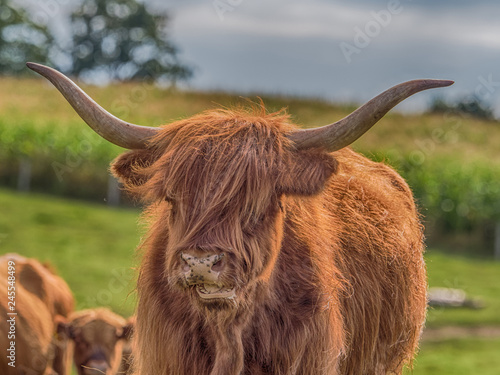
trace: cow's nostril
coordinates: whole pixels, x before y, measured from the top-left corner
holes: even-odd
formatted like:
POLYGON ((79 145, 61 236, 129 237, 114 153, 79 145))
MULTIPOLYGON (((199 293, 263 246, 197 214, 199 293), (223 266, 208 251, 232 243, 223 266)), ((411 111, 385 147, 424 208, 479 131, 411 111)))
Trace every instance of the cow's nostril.
POLYGON ((225 254, 220 254, 214 261, 212 265, 212 271, 217 272, 221 272, 225 267, 226 260, 225 259, 225 254))
POLYGON ((192 257, 190 256, 186 256, 185 254, 181 253, 181 258, 182 260, 181 265, 184 272, 188 272, 191 270, 192 266, 191 264, 190 266, 190 262, 193 263, 192 261, 192 257))

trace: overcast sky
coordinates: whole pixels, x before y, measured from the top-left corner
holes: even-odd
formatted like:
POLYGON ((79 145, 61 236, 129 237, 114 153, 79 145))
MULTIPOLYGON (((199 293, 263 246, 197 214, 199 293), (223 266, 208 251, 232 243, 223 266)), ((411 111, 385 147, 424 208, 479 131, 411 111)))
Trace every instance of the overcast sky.
MULTIPOLYGON (((438 94, 455 97, 475 94, 481 99, 495 106, 500 114, 500 0, 444 0, 440 1, 424 0, 359 1, 295 0, 184 0, 180 1, 144 0, 153 7, 168 12, 172 15, 171 34, 180 51, 180 59, 195 68, 195 74, 188 86, 195 89, 222 89, 240 92, 262 92, 321 97, 329 100, 364 101, 393 85, 407 80, 419 78, 455 79, 456 84, 450 88, 436 90, 431 94, 420 94, 398 108, 406 110, 423 109, 432 96, 438 94)), ((50 0, 35 3, 41 13, 43 3, 52 5, 52 13, 62 12, 78 0, 50 0)))

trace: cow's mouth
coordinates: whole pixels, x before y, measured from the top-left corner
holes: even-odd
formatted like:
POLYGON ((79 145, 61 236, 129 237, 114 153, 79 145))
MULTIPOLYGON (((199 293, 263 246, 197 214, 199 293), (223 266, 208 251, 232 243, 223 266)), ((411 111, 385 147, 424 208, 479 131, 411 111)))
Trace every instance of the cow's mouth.
POLYGON ((236 297, 235 287, 230 287, 220 286, 212 284, 200 284, 196 286, 196 290, 200 298, 207 300, 216 299, 226 299, 231 300, 236 297))

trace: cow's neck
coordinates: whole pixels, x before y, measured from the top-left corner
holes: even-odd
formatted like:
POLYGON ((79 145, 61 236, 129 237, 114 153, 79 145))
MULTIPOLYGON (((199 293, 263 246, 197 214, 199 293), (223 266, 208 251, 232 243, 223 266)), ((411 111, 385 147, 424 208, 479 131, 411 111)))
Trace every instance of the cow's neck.
POLYGON ((239 375, 243 369, 244 359, 244 351, 242 341, 241 327, 228 327, 227 329, 218 332, 215 351, 216 355, 213 369, 210 375, 239 375))
POLYGON ((244 366, 244 349, 242 339, 242 333, 250 318, 251 313, 248 310, 243 313, 239 309, 229 316, 221 316, 221 318, 216 320, 211 328, 216 339, 215 344, 215 359, 213 368, 210 375, 237 375, 241 374, 244 366))

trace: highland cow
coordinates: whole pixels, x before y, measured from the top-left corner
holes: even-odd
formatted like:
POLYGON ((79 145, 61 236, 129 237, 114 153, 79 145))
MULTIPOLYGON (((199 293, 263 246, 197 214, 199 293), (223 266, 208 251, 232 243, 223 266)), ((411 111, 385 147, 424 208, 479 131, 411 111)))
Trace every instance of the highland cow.
POLYGON ((62 93, 87 124, 107 140, 130 150, 115 160, 112 170, 130 192, 148 202, 147 216, 151 223, 149 234, 142 244, 143 255, 138 282, 135 371, 143 375, 224 375, 295 374, 300 375, 401 373, 403 366, 411 361, 417 347, 426 312, 426 280, 422 228, 410 189, 402 178, 388 166, 370 161, 347 147, 399 102, 421 90, 451 85, 451 81, 427 80, 410 81, 394 87, 376 97, 342 120, 320 128, 299 130, 285 113, 267 114, 262 105, 252 110, 212 110, 159 128, 143 127, 127 123, 107 113, 68 79, 53 69, 30 63, 31 68, 49 79, 62 93))
POLYGON ((66 342, 57 335, 57 328, 58 322, 69 314, 74 309, 74 300, 68 285, 47 266, 34 259, 26 258, 16 254, 6 254, 0 257, 0 314, 2 318, 0 322, 0 374, 5 375, 44 375, 51 374, 64 375, 69 374, 66 364, 69 353, 67 349, 66 342))

